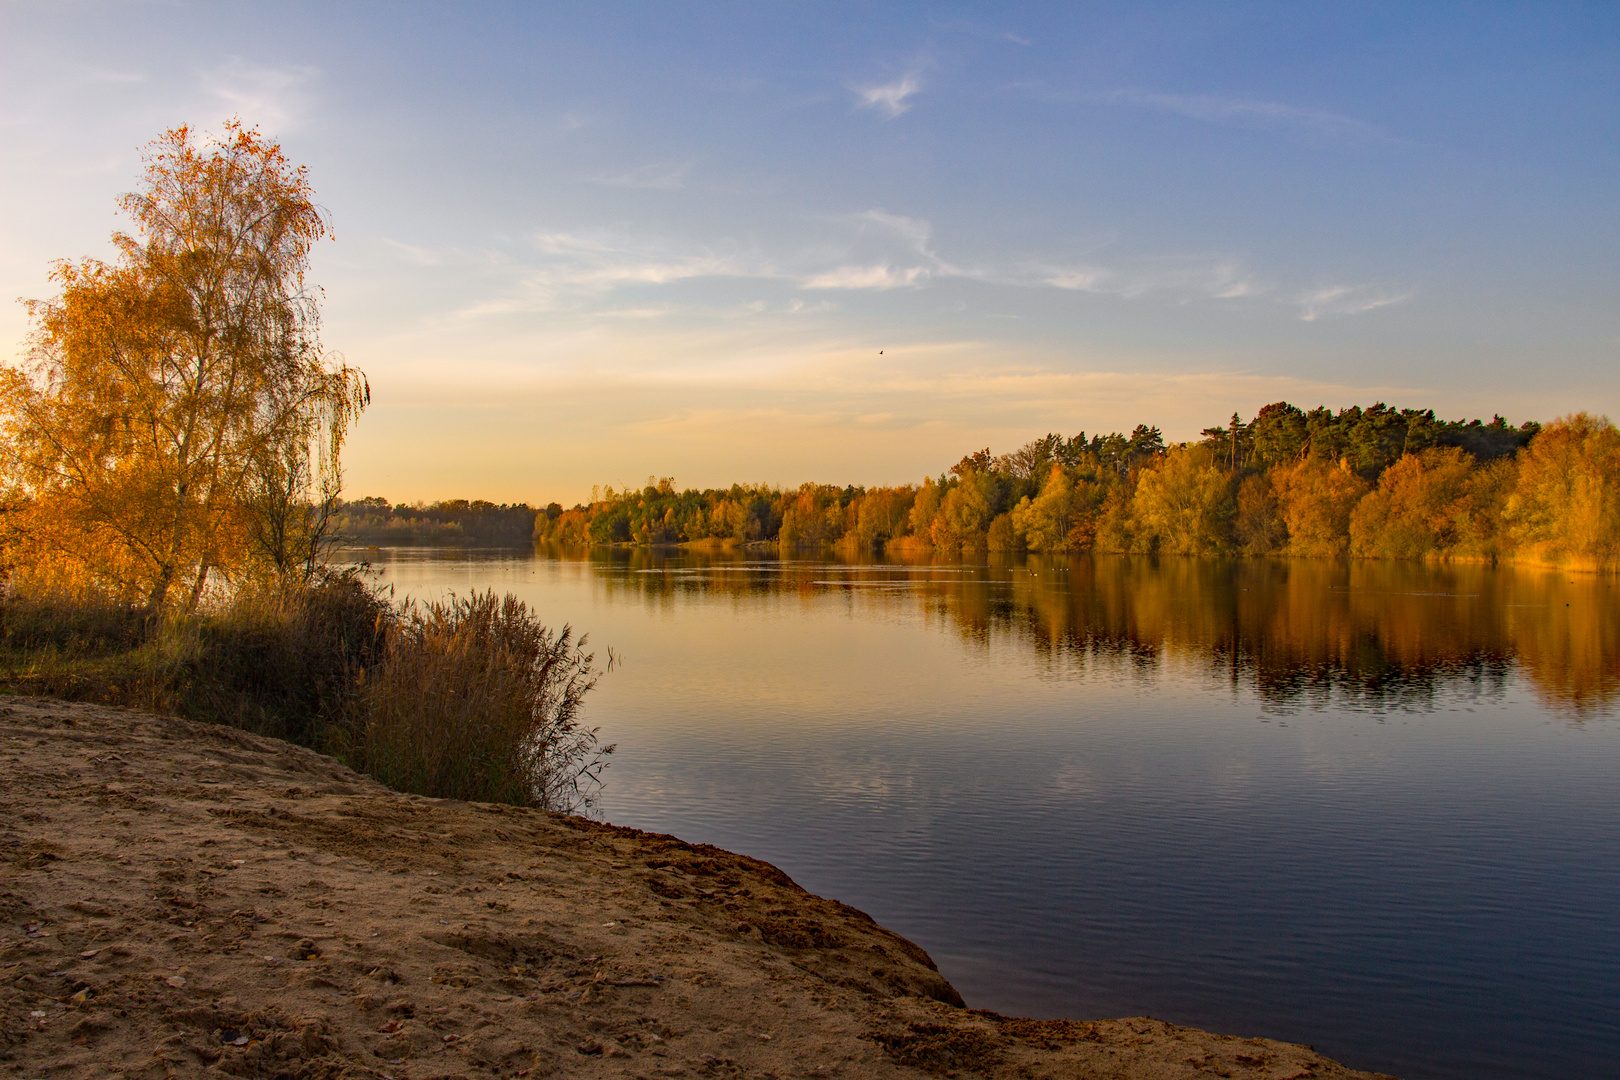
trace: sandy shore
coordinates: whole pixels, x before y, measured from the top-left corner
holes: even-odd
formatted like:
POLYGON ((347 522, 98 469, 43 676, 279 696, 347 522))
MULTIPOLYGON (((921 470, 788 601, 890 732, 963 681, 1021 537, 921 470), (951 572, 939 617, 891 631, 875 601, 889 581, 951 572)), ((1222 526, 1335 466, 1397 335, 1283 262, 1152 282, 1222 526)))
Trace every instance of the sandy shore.
POLYGON ((968 1010, 922 950, 852 908, 806 893, 770 864, 666 837, 528 810, 400 796, 308 750, 226 729, 115 709, 29 698, 0 698, 0 1076, 58 1077, 226 1075, 287 1078, 964 1076, 1005 1077, 1368 1077, 1297 1045, 1216 1035, 1144 1018, 1039 1022, 968 1010))

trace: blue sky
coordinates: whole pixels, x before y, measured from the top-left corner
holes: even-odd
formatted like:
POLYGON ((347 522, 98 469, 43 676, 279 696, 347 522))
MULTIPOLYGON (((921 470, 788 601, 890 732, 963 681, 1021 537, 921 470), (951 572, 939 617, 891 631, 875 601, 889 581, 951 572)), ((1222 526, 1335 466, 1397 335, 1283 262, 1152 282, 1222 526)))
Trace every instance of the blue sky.
MULTIPOLYGON (((314 279, 325 287, 325 343, 369 373, 375 397, 346 454, 351 494, 576 501, 591 487, 671 474, 684 484, 914 481, 982 445, 1001 452, 1040 434, 1160 424, 1173 439, 1277 399, 1337 406, 1381 400, 1462 416, 1548 419, 1578 409, 1620 414, 1618 9, 1596 5, 636 5, 92 4, 0 3, 0 294, 46 296, 51 259, 107 254, 116 197, 139 180, 139 146, 182 121, 212 130, 233 113, 262 128, 308 169, 336 236, 316 253, 314 279)), ((27 329, 21 309, 7 306, 0 335, 19 343, 27 329)))

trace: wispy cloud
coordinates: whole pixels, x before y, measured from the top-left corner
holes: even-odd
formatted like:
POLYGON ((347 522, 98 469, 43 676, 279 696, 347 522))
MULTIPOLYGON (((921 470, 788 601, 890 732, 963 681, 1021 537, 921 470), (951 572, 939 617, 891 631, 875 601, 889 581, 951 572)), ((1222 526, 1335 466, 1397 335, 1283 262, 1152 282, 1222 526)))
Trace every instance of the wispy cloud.
POLYGON ((594 317, 606 319, 625 319, 640 320, 662 318, 675 313, 678 309, 672 305, 662 305, 633 308, 603 310, 595 313, 594 317))
POLYGON ((862 107, 874 109, 890 119, 896 118, 911 108, 910 98, 921 90, 920 77, 915 73, 909 73, 894 82, 854 88, 862 107))
POLYGON ((735 255, 704 251, 683 253, 643 242, 628 242, 569 233, 548 233, 533 236, 533 243, 538 252, 555 259, 545 275, 551 280, 577 286, 605 288, 621 284, 661 284, 696 277, 760 277, 761 268, 735 255))
POLYGON ((1043 283, 1060 289, 1091 292, 1104 292, 1113 276, 1108 270, 1091 267, 1052 268, 1040 278, 1043 283))
POLYGON ((1090 261, 1078 263, 1035 259, 999 264, 965 265, 946 259, 936 249, 932 222, 876 208, 837 219, 855 229, 855 241, 843 250, 833 247, 818 253, 822 261, 836 263, 832 269, 812 268, 798 274, 802 288, 882 290, 923 286, 936 280, 963 279, 1016 288, 1052 288, 1132 299, 1154 294, 1181 303, 1192 299, 1235 300, 1277 296, 1278 290, 1251 271, 1241 259, 1220 255, 1181 255, 1133 258, 1110 265, 1090 261))
POLYGON ((872 226, 893 234, 920 253, 933 256, 928 246, 933 231, 931 221, 893 214, 877 209, 872 209, 854 216, 854 220, 862 227, 872 226))
POLYGON ((310 66, 272 67, 251 64, 238 57, 231 57, 224 63, 201 74, 202 86, 223 105, 226 112, 238 115, 247 123, 260 126, 270 132, 282 132, 294 127, 309 110, 313 85, 319 77, 319 70, 310 66))
POLYGON ((1374 286, 1333 286, 1316 289, 1297 298, 1301 321, 1310 322, 1326 315, 1354 315, 1405 302, 1415 294, 1411 291, 1396 293, 1375 287, 1374 286))
MULTIPOLYGON (((842 250, 836 275, 848 275, 858 271, 880 284, 864 286, 835 286, 809 285, 805 287, 874 287, 888 288, 919 284, 931 277, 986 277, 983 272, 960 267, 943 259, 932 247, 933 224, 927 219, 895 214, 876 208, 833 220, 853 226, 856 234, 855 243, 842 250), (889 268, 889 277, 880 279, 875 271, 880 268, 889 268), (900 266, 908 267, 904 270, 892 269, 900 266)), ((827 274, 817 274, 811 280, 825 279, 827 274)))
POLYGON ((1090 264, 1071 266, 1029 266, 1023 272, 1025 281, 1070 290, 1132 298, 1153 294, 1164 294, 1184 298, 1200 297, 1224 300, 1263 296, 1272 292, 1271 287, 1257 280, 1241 262, 1228 258, 1185 256, 1140 260, 1134 266, 1106 267, 1090 264))
MULTIPOLYGON (((458 254, 458 261, 480 264, 482 274, 492 282, 494 294, 461 306, 458 315, 474 318, 579 307, 625 288, 666 285, 700 278, 769 278, 782 276, 758 255, 691 247, 644 238, 585 233, 553 232, 532 235, 523 248, 458 254)), ((643 318, 666 313, 663 309, 641 305, 600 313, 623 318, 643 318)))
POLYGON ((1246 267, 1239 259, 1186 256, 1143 260, 1120 266, 1079 265, 1075 266, 1029 265, 1009 283, 1038 285, 1130 299, 1155 295, 1177 303, 1198 299, 1222 301, 1261 301, 1295 308, 1304 322, 1327 316, 1362 314, 1405 302, 1415 294, 1411 291, 1399 291, 1375 284, 1335 285, 1301 290, 1265 280, 1246 267))
POLYGON ((1127 88, 1090 96, 1090 100, 1171 113, 1211 123, 1234 123, 1288 128, 1314 137, 1345 142, 1378 142, 1391 141, 1387 133, 1375 125, 1347 116, 1322 109, 1211 94, 1175 94, 1127 88))
POLYGON ((771 300, 754 285, 824 294, 924 289, 952 279, 1021 290, 1054 290, 1162 304, 1266 305, 1307 321, 1366 313, 1406 301, 1412 293, 1376 283, 1310 286, 1269 279, 1238 257, 1217 253, 1064 260, 1034 258, 964 266, 943 258, 935 249, 935 229, 929 220, 876 208, 824 220, 844 231, 844 242, 827 241, 795 251, 770 252, 732 242, 706 243, 605 230, 540 232, 503 247, 478 251, 435 250, 393 241, 383 243, 396 261, 423 267, 462 266, 485 284, 455 309, 461 318, 569 311, 622 321, 649 320, 688 312, 726 321, 762 316, 801 316, 835 311, 837 305, 794 299, 771 300), (655 294, 651 291, 704 278, 716 283, 697 292, 655 294))
POLYGON ((845 266, 806 278, 802 283, 802 287, 810 289, 878 290, 887 290, 917 285, 928 276, 928 271, 921 267, 897 268, 886 265, 870 266, 845 266))

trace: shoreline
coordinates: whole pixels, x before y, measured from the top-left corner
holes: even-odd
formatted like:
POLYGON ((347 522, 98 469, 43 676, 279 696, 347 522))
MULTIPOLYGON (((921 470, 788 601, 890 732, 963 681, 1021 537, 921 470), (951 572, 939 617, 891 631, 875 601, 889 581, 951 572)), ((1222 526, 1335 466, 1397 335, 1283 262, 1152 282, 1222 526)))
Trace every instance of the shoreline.
POLYGON ((1033 1021, 968 1009, 922 949, 846 905, 805 892, 770 863, 666 836, 536 810, 401 795, 303 748, 232 729, 91 704, 20 697, 0 699, 0 1067, 54 1077, 202 1075, 421 1078, 453 1076, 944 1076, 1372 1078, 1295 1044, 1214 1034, 1146 1018, 1033 1021))
POLYGON ((582 545, 559 545, 554 541, 539 538, 527 543, 425 540, 415 542, 358 540, 342 545, 339 550, 353 552, 396 550, 483 550, 528 551, 538 549, 673 553, 689 552, 703 555, 769 553, 784 561, 808 557, 893 558, 893 565, 937 565, 939 560, 972 565, 999 565, 1018 559, 1083 558, 1257 562, 1416 565, 1429 567, 1476 566, 1523 569, 1597 576, 1620 575, 1620 558, 1590 559, 1507 554, 1499 555, 1431 554, 1416 558, 1394 558, 1343 553, 1331 555, 1286 552, 1203 554, 1101 551, 1086 549, 1052 551, 969 549, 959 551, 927 545, 861 547, 839 544, 783 544, 774 540, 705 539, 659 543, 620 542, 582 545))

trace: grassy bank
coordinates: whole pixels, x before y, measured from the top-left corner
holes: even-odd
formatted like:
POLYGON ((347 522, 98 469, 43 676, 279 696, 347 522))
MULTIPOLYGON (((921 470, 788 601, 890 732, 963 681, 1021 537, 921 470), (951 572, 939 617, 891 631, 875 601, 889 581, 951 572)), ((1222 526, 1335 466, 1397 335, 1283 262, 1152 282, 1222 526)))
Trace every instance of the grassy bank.
POLYGON ((329 753, 397 790, 426 795, 580 811, 592 805, 611 748, 579 720, 580 707, 601 671, 569 627, 551 631, 517 599, 485 593, 424 605, 396 606, 353 573, 329 573, 308 585, 244 592, 196 614, 158 613, 86 592, 12 590, 0 598, 0 687, 8 691, 128 706, 241 728, 329 753))

